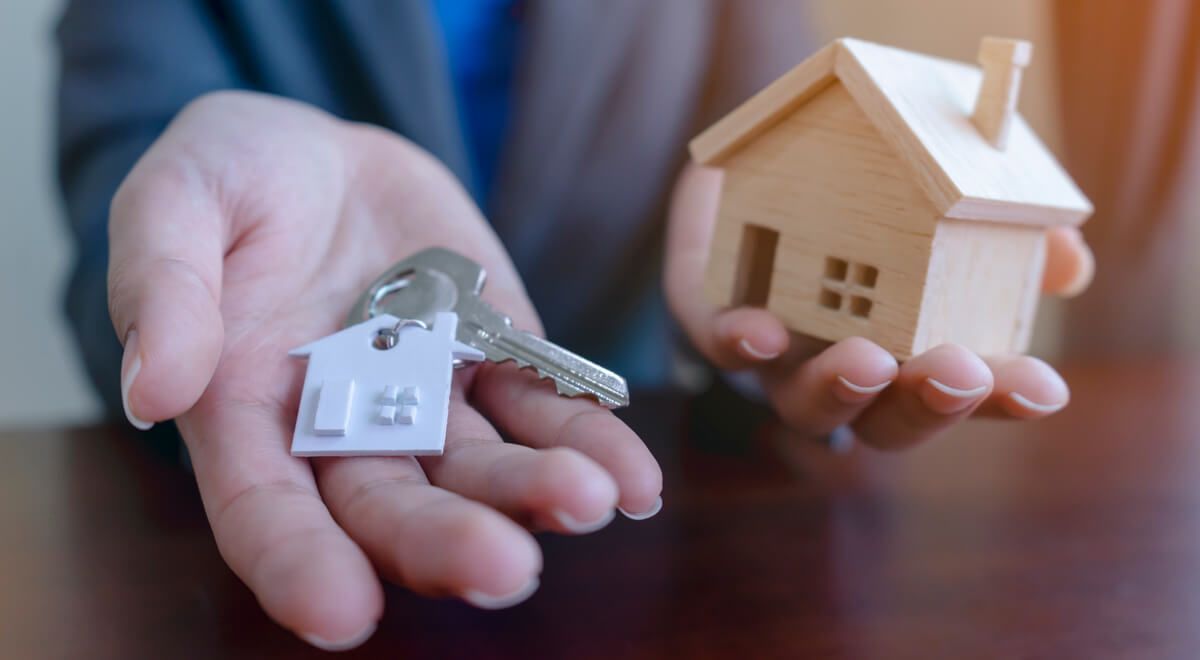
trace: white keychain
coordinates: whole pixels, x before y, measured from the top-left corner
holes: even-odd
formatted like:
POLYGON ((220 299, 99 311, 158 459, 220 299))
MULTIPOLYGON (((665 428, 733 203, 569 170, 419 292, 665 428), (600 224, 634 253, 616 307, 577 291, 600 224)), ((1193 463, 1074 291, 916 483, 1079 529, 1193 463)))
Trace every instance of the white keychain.
POLYGON ((384 313, 288 352, 290 356, 309 359, 290 453, 296 456, 441 455, 444 447, 454 362, 484 360, 484 353, 455 339, 459 317, 453 312, 436 313, 432 328, 420 321, 402 320, 384 313))

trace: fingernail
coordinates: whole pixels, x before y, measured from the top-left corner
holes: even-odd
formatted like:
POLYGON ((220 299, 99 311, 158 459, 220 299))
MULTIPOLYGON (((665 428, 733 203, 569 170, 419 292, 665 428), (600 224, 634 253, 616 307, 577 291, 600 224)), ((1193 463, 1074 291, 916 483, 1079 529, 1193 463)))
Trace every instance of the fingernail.
POLYGON ((921 398, 928 407, 938 413, 949 415, 963 411, 978 401, 988 390, 988 385, 983 385, 970 389, 955 388, 932 378, 927 378, 926 382, 937 392, 945 396, 937 396, 924 389, 920 393, 921 398))
POLYGON ((854 383, 842 376, 838 375, 837 380, 846 391, 844 391, 840 388, 834 388, 835 394, 846 403, 860 403, 872 397, 887 388, 894 381, 888 380, 878 384, 869 386, 865 386, 854 383))
POLYGON ((755 347, 750 343, 748 339, 744 338, 740 340, 739 345, 743 351, 753 358, 759 360, 772 360, 780 355, 779 351, 771 352, 762 350, 755 347))
POLYGON ((659 496, 651 508, 644 512, 640 513, 631 513, 622 508, 618 507, 618 510, 626 517, 632 520, 639 521, 648 519, 658 514, 661 510, 663 506, 663 500, 661 496, 659 496))
POLYGON ((129 399, 130 390, 142 366, 142 360, 138 348, 138 333, 136 329, 130 329, 126 337, 122 362, 121 389, 123 408, 129 422, 136 428, 140 430, 148 430, 153 426, 153 422, 143 420, 135 415, 130 408, 129 399))
POLYGON ((466 590, 462 596, 464 600, 479 608, 492 610, 510 607, 527 600, 540 587, 540 581, 536 575, 530 581, 513 593, 501 596, 494 596, 475 590, 466 590))
POLYGON ((301 634, 300 637, 313 646, 325 651, 336 652, 349 650, 358 647, 373 635, 377 627, 377 623, 371 623, 361 632, 345 640, 335 641, 326 640, 316 635, 310 634, 301 634))
POLYGON ((1041 404, 1034 402, 1022 395, 1016 392, 1012 392, 1007 396, 1019 406, 1025 409, 1036 413, 1045 414, 1049 414, 1054 413, 1062 409, 1067 405, 1066 401, 1055 404, 1041 404))
POLYGON ((564 511, 554 511, 553 516, 560 524, 570 532, 576 534, 587 534, 598 530, 608 525, 615 518, 615 510, 609 509, 601 518, 590 522, 580 522, 564 511))

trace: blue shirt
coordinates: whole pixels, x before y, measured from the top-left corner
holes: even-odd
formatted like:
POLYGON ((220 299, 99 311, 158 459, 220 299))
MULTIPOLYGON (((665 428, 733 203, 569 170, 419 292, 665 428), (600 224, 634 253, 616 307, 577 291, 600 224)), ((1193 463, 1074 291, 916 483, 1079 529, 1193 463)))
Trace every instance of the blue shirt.
MULTIPOLYGON (((509 119, 522 0, 430 0, 442 34, 458 111, 458 119, 468 152, 471 180, 466 183, 480 207, 486 209, 509 119)), ((594 356, 600 362, 623 376, 631 383, 662 385, 668 379, 661 353, 669 338, 661 317, 662 293, 654 292, 644 301, 621 341, 617 342, 611 354, 594 356)))
POLYGON ((497 163, 508 122, 516 55, 520 5, 520 0, 430 0, 442 34, 458 108, 458 117, 470 161, 471 181, 465 182, 482 208, 486 205, 496 173, 497 163))

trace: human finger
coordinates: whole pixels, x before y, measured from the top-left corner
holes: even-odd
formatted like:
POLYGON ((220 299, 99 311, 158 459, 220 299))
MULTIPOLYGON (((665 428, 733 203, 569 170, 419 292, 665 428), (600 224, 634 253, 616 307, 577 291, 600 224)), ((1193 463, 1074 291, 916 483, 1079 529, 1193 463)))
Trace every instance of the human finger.
POLYGON ((969 416, 992 391, 993 375, 987 364, 971 351, 956 345, 941 345, 913 358, 901 366, 895 382, 851 425, 859 438, 867 444, 882 448, 901 448, 914 445, 930 438, 969 416))
POLYGON ((1084 240, 1080 231, 1074 227, 1055 227, 1047 231, 1047 246, 1046 265, 1043 277, 1043 288, 1046 292, 1066 297, 1072 297, 1081 293, 1088 287, 1094 277, 1095 269, 1094 255, 1084 240))
POLYGON ((820 437, 853 420, 872 403, 897 378, 898 368, 896 360, 884 349, 862 337, 853 337, 841 341, 795 366, 767 370, 763 377, 770 400, 783 421, 794 430, 806 436, 820 437))
POLYGON ((529 533, 494 509, 430 484, 416 460, 410 457, 348 457, 315 460, 321 491, 335 518, 389 579, 425 595, 453 595, 481 608, 496 609, 517 604, 536 591, 542 564, 540 550, 529 533))
POLYGON ((1011 356, 985 359, 994 374, 995 385, 992 393, 977 412, 982 415, 1030 420, 1049 416, 1066 407, 1070 399, 1069 387, 1060 375, 1049 365, 1043 361, 1029 356, 1011 356))
POLYGON ((322 649, 343 649, 355 646, 371 635, 383 609, 382 588, 366 555, 339 527, 322 501, 307 462, 290 456, 286 450, 291 428, 285 411, 207 394, 194 409, 178 421, 187 444, 205 509, 222 557, 255 595, 265 611, 281 625, 322 649))
POLYGON ((789 345, 789 334, 780 320, 768 311, 757 308, 723 309, 711 303, 702 293, 705 272, 719 202, 721 175, 720 170, 689 165, 680 176, 673 196, 669 220, 664 273, 664 285, 669 306, 694 345, 712 363, 722 369, 733 370, 753 366, 772 360, 785 352, 789 345))
POLYGON ((527 371, 517 370, 513 364, 486 364, 480 366, 472 391, 472 400, 488 418, 516 442, 538 449, 566 448, 585 456, 603 468, 615 483, 618 507, 626 516, 640 519, 652 516, 661 508, 662 474, 656 460, 639 437, 610 411, 599 406, 593 399, 560 397, 548 381, 539 380, 527 371))
POLYGON ((147 429, 156 421, 174 418, 195 404, 213 376, 223 346, 223 325, 219 307, 224 249, 221 211, 202 181, 185 166, 165 160, 152 148, 125 181, 113 200, 110 221, 110 264, 108 282, 109 307, 115 329, 125 348, 121 372, 121 389, 127 417, 136 428, 147 429))
POLYGON ((421 462, 432 483, 495 508, 530 526, 575 534, 589 533, 603 527, 612 519, 618 496, 617 485, 606 470, 582 453, 566 447, 559 447, 540 450, 518 444, 505 443, 482 415, 457 396, 452 402, 445 451, 441 456, 421 458, 421 462))

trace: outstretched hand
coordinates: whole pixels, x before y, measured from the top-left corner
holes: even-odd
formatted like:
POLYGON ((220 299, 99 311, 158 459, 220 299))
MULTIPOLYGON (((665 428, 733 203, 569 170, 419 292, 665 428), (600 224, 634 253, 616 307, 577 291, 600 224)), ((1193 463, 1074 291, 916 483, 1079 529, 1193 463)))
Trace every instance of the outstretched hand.
MULTIPOLYGON (((908 447, 927 439, 974 414, 1029 419, 1050 415, 1067 405, 1070 392, 1061 377, 1047 364, 1029 356, 979 356, 957 345, 941 345, 900 365, 886 350, 863 338, 851 338, 832 344, 791 335, 775 315, 759 308, 719 309, 696 293, 701 289, 719 202, 721 171, 689 165, 677 183, 669 220, 665 280, 668 303, 696 347, 717 367, 727 370, 755 370, 770 402, 785 423, 803 435, 821 437, 848 425, 862 441, 880 448, 908 447)), ((1044 291, 1070 296, 1085 289, 1094 271, 1091 253, 1076 228, 1049 229, 1044 291)))
POLYGON ((485 299, 512 316, 517 327, 537 331, 541 325, 506 254, 462 188, 436 161, 411 143, 379 129, 345 123, 301 104, 254 94, 220 93, 200 99, 184 110, 128 176, 114 200, 111 217, 110 304, 114 324, 125 345, 122 384, 128 418, 140 427, 177 417, 220 552, 274 620, 322 648, 349 648, 368 638, 383 610, 381 576, 424 594, 457 596, 481 608, 505 607, 523 600, 537 588, 542 556, 528 529, 580 534, 604 527, 618 507, 630 517, 649 517, 662 505, 660 468, 639 438, 611 413, 586 400, 559 398, 550 385, 508 365, 487 364, 456 373, 444 456, 424 458, 293 458, 289 451, 304 366, 286 351, 336 330, 364 286, 399 258, 433 245, 449 246, 482 264, 490 275, 485 299))

